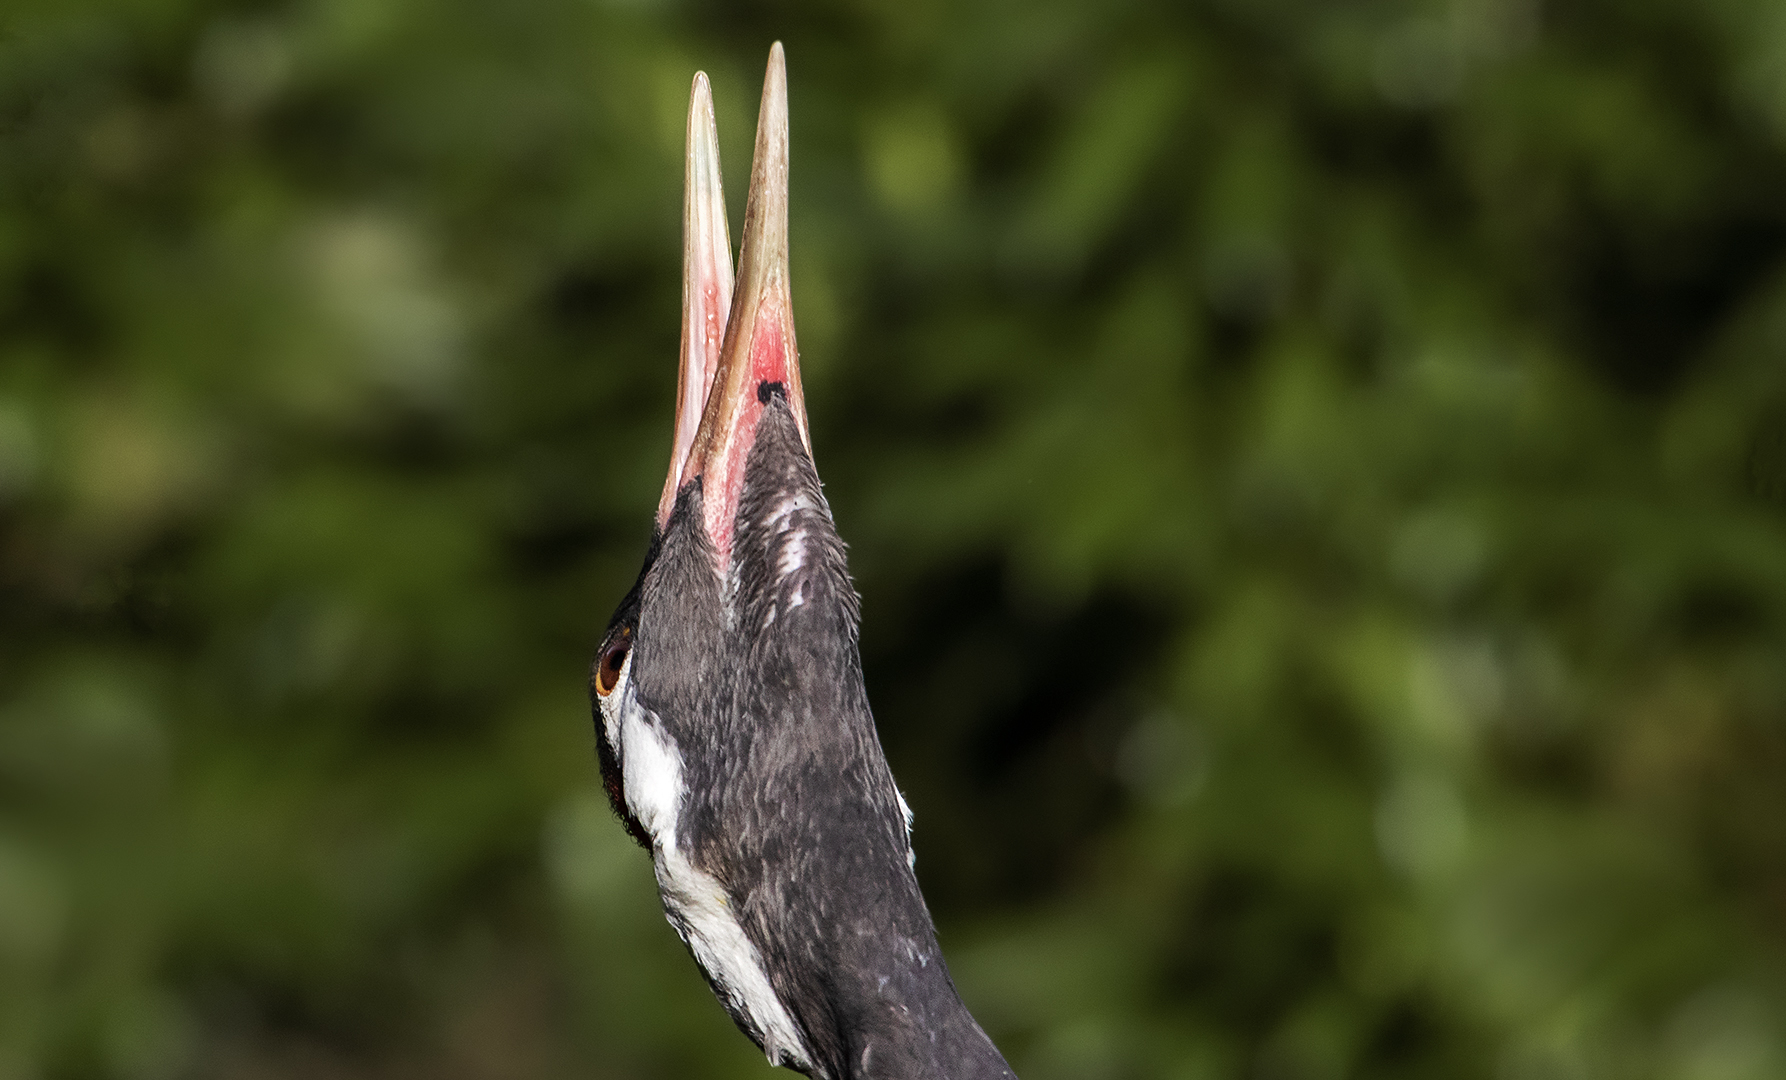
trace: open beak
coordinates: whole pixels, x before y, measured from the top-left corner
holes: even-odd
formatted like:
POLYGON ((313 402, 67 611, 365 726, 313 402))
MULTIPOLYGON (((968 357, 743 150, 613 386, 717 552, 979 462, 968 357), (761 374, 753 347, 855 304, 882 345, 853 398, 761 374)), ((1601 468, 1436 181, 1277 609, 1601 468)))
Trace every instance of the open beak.
POLYGON ((771 47, 760 109, 735 294, 731 275, 710 94, 705 76, 696 75, 689 120, 686 210, 683 343, 674 453, 658 513, 660 527, 666 524, 678 491, 696 477, 702 480, 704 524, 722 567, 729 563, 734 519, 742 485, 745 461, 763 412, 780 388, 810 455, 810 438, 799 371, 788 270, 788 123, 784 53, 779 41, 771 47))

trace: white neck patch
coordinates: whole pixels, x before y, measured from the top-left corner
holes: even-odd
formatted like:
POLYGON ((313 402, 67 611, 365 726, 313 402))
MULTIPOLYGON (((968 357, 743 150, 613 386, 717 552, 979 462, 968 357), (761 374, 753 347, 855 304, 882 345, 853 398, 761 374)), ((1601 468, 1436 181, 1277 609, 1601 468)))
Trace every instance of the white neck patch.
POLYGON ((812 1059, 792 1019, 773 990, 755 946, 744 933, 725 890, 717 880, 694 865, 678 847, 677 830, 680 807, 686 793, 682 781, 683 755, 655 716, 638 703, 626 671, 617 692, 601 702, 610 740, 620 761, 627 807, 653 840, 654 868, 667 916, 732 1012, 747 1018, 771 1064, 810 1069, 812 1059))

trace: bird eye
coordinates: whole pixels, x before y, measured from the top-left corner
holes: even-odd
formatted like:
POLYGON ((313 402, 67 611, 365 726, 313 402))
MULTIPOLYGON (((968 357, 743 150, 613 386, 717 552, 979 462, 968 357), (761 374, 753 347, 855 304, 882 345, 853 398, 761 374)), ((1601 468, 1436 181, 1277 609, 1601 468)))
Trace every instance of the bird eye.
POLYGON ((623 630, 604 645, 597 662, 595 676, 595 688, 598 696, 607 697, 617 684, 631 646, 631 630, 623 630))

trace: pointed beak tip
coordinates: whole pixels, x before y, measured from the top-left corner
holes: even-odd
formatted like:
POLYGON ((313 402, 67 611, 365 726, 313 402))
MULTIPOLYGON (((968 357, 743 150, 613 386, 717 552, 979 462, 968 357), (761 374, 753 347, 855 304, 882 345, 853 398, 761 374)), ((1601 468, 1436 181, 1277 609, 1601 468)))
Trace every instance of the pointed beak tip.
POLYGON ((692 207, 712 207, 699 220, 718 225, 694 226, 690 234, 712 237, 705 245, 686 245, 685 255, 723 264, 724 300, 704 289, 694 275, 685 279, 685 296, 720 301, 704 321, 693 321, 685 309, 685 342, 701 342, 707 349, 685 351, 684 387, 678 421, 678 456, 660 506, 660 524, 666 521, 678 487, 697 477, 705 478, 707 531, 722 553, 729 550, 730 518, 738 497, 744 456, 754 438, 755 423, 768 399, 761 397, 763 386, 779 382, 809 453, 810 443, 799 370, 788 275, 788 116, 784 49, 778 41, 772 45, 766 71, 737 269, 733 277, 726 243, 709 85, 704 74, 696 74, 692 88, 690 146, 692 207), (700 350, 707 362, 697 365, 687 353, 700 350))
POLYGON ((786 70, 785 53, 781 42, 777 41, 772 44, 766 69, 764 98, 776 101, 781 114, 785 117, 786 109, 786 70))
POLYGON ((692 80, 686 142, 683 237, 683 321, 672 456, 658 510, 658 525, 666 524, 693 448, 705 401, 719 365, 719 353, 733 289, 733 270, 719 165, 717 138, 710 84, 705 72, 697 72, 692 80))
MULTIPOLYGON (((690 91, 690 119, 699 118, 709 124, 715 112, 710 81, 704 71, 697 71, 692 79, 690 91)), ((695 125, 691 125, 691 135, 695 125)))

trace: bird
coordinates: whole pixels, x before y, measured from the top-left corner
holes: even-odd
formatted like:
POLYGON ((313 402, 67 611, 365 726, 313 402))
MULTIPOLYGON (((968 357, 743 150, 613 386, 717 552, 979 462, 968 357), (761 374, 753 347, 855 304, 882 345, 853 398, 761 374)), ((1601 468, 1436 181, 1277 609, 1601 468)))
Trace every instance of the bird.
POLYGON ((711 88, 702 72, 692 79, 685 160, 682 325, 672 454, 640 575, 612 616, 590 669, 590 689, 603 787, 624 827, 650 854, 665 914, 733 1021, 776 1064, 823 1080, 1015 1080, 1012 1070, 957 994, 915 873, 911 811, 893 779, 870 711, 859 652, 860 603, 814 461, 798 361, 788 259, 788 114, 784 49, 773 44, 764 80, 735 281, 722 188, 711 88))

